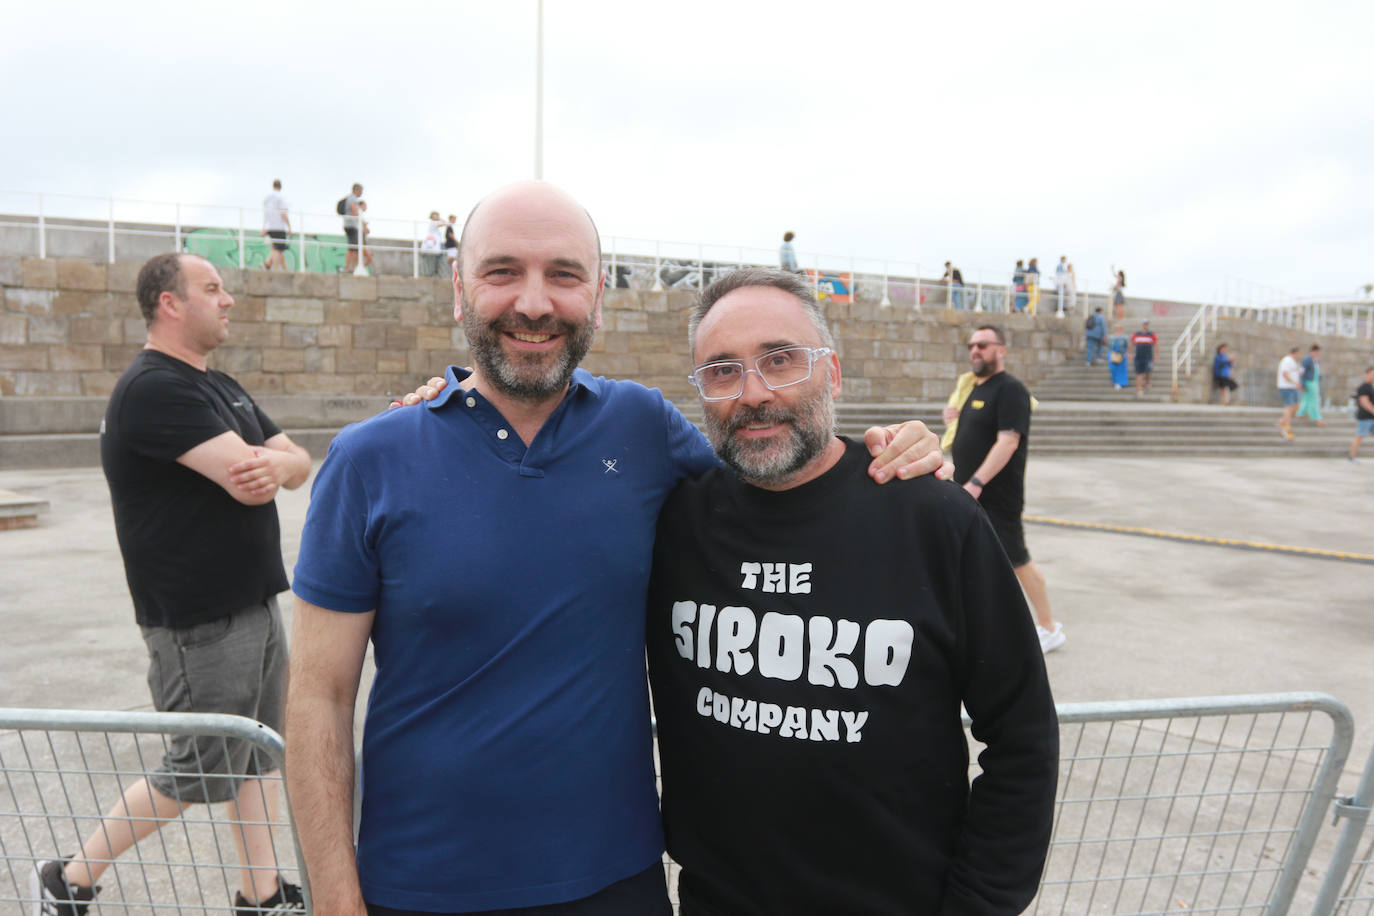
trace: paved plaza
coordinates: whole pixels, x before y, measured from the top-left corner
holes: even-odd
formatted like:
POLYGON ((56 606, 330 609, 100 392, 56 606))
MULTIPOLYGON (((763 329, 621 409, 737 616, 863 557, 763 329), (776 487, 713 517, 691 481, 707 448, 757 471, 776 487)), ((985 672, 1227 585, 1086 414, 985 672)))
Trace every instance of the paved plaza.
MULTIPOLYGON (((1350 706, 1356 722, 1355 745, 1340 788, 1349 793, 1374 741, 1374 600, 1370 600, 1374 568, 1368 564, 1181 543, 1112 533, 1029 524, 1028 547, 1048 578, 1055 616, 1064 623, 1069 643, 1046 659, 1056 698, 1060 702, 1301 691, 1327 691, 1350 706)), ((4 689, 0 705, 147 710, 146 663, 118 555, 106 486, 99 469, 0 471, 0 488, 45 499, 52 505, 35 528, 0 531, 0 660, 4 689)), ((1354 466, 1341 459, 1133 459, 1036 457, 1031 453, 1027 515, 1374 555, 1374 459, 1354 466)), ((288 571, 294 563, 309 496, 308 487, 278 495, 288 571)), ((1315 856, 1320 861, 1331 838, 1328 831, 1315 856)))

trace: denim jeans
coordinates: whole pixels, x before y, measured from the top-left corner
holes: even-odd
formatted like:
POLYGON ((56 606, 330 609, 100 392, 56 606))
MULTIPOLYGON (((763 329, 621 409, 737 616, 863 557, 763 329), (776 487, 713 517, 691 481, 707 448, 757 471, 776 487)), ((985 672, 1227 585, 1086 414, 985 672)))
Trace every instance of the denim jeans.
POLYGON ((1094 363, 1099 355, 1105 354, 1105 348, 1103 338, 1086 338, 1085 363, 1090 365, 1094 363))

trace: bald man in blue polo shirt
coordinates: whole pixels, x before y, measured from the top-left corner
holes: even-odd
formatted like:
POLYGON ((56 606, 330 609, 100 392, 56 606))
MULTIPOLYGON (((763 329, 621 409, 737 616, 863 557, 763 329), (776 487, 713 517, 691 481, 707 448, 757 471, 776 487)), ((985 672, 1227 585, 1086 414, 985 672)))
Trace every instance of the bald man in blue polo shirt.
MULTIPOLYGON (((465 228, 455 280, 455 317, 464 324, 476 369, 449 368, 442 393, 418 409, 392 411, 346 429, 336 439, 316 480, 293 583, 297 601, 287 718, 289 787, 317 913, 387 916, 397 913, 668 914, 644 666, 644 606, 657 512, 676 482, 716 465, 709 443, 657 391, 578 370, 598 324, 604 278, 595 226, 580 205, 552 186, 528 181, 496 192, 475 207, 465 228), (353 710, 368 639, 377 665, 366 716, 362 756, 362 814, 356 854, 352 834, 353 710)), ((940 465, 925 427, 915 424, 875 459, 871 474, 879 480, 922 473, 940 465)), ((889 433, 873 430, 873 453, 889 433)))

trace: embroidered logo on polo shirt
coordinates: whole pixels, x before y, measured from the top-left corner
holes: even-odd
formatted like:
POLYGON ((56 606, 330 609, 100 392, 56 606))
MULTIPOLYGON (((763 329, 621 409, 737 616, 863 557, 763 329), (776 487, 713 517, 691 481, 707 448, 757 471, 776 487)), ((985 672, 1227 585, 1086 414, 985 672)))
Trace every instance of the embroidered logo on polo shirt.
POLYGON ((618 459, 603 458, 601 460, 605 469, 604 473, 620 473, 616 466, 618 459))

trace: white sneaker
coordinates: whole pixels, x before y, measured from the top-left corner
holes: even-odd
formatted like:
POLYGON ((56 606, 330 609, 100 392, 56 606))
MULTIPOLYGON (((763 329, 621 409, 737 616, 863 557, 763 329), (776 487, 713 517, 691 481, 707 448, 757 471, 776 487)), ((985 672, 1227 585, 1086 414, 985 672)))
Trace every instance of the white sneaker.
POLYGON ((1042 654, 1047 654, 1063 646, 1066 641, 1066 636, 1063 631, 1062 623, 1056 622, 1053 631, 1049 631, 1037 624, 1036 629, 1040 644, 1042 654))

